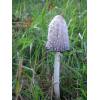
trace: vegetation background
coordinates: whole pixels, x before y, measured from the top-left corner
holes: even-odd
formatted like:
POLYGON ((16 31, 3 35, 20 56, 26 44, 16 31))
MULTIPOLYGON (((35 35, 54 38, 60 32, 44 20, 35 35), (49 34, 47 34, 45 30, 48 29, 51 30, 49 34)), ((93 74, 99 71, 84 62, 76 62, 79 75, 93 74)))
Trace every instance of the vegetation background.
POLYGON ((47 40, 48 26, 49 22, 51 21, 54 16, 62 13, 68 25, 69 36, 70 40, 70 51, 67 51, 63 53, 61 64, 60 86, 61 92, 61 100, 86 100, 87 98, 87 60, 86 56, 87 48, 87 1, 85 0, 12 0, 12 7, 13 5, 12 14, 12 40, 12 46, 13 44, 12 51, 13 58, 12 69, 12 96, 13 100, 54 100, 55 95, 54 97, 52 82, 53 70, 54 56, 54 52, 51 52, 47 53, 45 49, 45 45, 47 40))

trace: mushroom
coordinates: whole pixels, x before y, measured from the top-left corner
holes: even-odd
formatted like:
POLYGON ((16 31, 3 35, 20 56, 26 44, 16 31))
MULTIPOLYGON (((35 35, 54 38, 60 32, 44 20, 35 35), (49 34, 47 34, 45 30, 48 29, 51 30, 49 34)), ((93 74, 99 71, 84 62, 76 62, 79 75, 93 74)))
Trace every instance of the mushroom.
POLYGON ((57 100, 61 99, 60 98, 60 92, 59 83, 60 65, 60 60, 61 56, 60 56, 62 52, 67 51, 65 50, 69 50, 69 41, 68 30, 67 25, 64 19, 61 15, 56 15, 52 20, 49 25, 48 32, 48 37, 46 45, 46 49, 49 51, 53 51, 57 53, 55 54, 54 67, 54 78, 53 76, 54 80, 53 78, 54 90, 55 96, 57 100))

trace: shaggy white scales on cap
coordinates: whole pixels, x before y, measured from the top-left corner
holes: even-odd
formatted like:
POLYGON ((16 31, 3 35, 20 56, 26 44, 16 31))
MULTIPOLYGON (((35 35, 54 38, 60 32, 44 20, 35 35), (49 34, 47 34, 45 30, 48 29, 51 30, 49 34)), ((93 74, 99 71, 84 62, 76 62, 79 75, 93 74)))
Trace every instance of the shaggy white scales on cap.
POLYGON ((50 51, 54 51, 61 52, 68 50, 69 50, 69 44, 68 29, 66 23, 64 19, 61 15, 56 15, 58 16, 55 16, 52 20, 49 25, 48 32, 48 40, 46 44, 46 49, 50 51))

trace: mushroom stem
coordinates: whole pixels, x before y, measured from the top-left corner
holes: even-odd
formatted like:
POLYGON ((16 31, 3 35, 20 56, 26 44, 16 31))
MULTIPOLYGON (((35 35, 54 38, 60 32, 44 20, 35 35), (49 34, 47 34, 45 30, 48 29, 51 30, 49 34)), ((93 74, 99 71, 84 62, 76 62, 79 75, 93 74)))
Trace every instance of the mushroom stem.
POLYGON ((59 83, 60 69, 60 52, 56 52, 55 56, 54 69, 54 91, 56 98, 56 100, 60 100, 60 92, 59 83))

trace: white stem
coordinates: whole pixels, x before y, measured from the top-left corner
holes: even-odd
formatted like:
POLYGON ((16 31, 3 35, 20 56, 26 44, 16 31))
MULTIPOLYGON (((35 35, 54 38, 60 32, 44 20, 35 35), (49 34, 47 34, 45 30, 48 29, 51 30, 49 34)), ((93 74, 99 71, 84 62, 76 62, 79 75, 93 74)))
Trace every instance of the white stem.
POLYGON ((60 98, 60 93, 59 82, 59 78, 60 74, 59 76, 60 72, 60 52, 56 52, 55 56, 54 69, 54 91, 56 98, 56 100, 59 100, 60 98))

